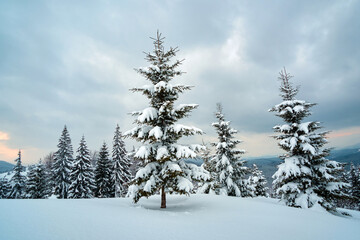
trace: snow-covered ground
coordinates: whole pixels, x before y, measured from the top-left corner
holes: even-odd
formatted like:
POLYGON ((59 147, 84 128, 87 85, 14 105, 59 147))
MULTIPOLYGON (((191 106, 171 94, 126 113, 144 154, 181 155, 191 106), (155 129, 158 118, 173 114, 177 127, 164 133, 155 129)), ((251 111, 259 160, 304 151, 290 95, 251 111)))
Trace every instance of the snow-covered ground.
POLYGON ((246 239, 303 240, 308 239, 317 240, 354 239, 358 240, 360 235, 360 212, 354 211, 349 211, 354 217, 340 217, 332 215, 320 209, 305 210, 292 208, 281 205, 275 199, 257 198, 239 198, 222 196, 192 195, 191 197, 181 196, 168 196, 168 208, 164 210, 159 209, 160 201, 158 195, 147 199, 142 199, 139 204, 132 204, 131 199, 102 199, 62 200, 56 199, 34 200, 0 200, 0 239, 7 240, 66 240, 70 239, 79 240, 120 240, 143 239, 149 240, 196 239, 223 239, 246 239))

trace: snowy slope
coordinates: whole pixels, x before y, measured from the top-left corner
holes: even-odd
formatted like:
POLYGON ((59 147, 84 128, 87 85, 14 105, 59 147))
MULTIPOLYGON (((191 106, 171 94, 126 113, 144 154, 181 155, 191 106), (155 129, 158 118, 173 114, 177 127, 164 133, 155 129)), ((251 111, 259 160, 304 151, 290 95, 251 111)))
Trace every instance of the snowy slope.
POLYGON ((137 239, 155 240, 170 239, 224 239, 244 239, 249 240, 253 239, 300 240, 308 239, 325 240, 344 239, 348 240, 359 239, 360 233, 360 212, 350 211, 353 217, 337 217, 321 210, 304 210, 286 207, 281 205, 274 199, 257 198, 252 199, 221 196, 196 195, 190 197, 180 196, 168 196, 168 209, 160 210, 159 196, 141 200, 138 205, 133 205, 130 199, 106 199, 64 200, 53 199, 39 200, 0 200, 0 239, 13 240, 24 240, 28 239, 45 240, 62 240, 66 239, 87 240, 103 240, 120 239, 126 240, 137 239))
MULTIPOLYGON (((9 172, 0 173, 0 179, 3 178, 9 179, 8 180, 9 182, 15 173, 14 171, 7 171, 9 172)), ((28 167, 24 167, 24 169, 22 173, 23 176, 27 176, 28 172, 29 172, 29 168, 28 167)), ((1 240, 1 237, 0 239, 1 240)))

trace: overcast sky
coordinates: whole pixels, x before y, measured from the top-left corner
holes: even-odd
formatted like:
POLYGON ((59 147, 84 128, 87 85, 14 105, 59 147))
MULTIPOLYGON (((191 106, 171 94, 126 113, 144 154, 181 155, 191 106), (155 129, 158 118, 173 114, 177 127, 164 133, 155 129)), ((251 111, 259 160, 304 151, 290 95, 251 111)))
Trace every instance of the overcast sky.
MULTIPOLYGON (((133 118, 126 113, 147 107, 145 96, 128 90, 148 83, 133 68, 149 65, 144 59, 144 52, 152 51, 152 37, 160 30, 166 38, 165 47, 179 47, 178 59, 186 58, 181 69, 187 73, 174 81, 195 86, 193 90, 186 93, 179 99, 179 103, 197 103, 201 105, 183 122, 204 129, 206 135, 190 139, 194 142, 215 140, 215 132, 211 127, 216 102, 222 102, 226 117, 239 132, 238 137, 245 142, 238 146, 248 151, 245 157, 279 154, 279 150, 271 136, 273 126, 283 122, 267 110, 276 104, 280 103, 278 73, 284 66, 293 76, 294 85, 302 85, 297 98, 318 103, 312 110, 313 115, 307 119, 322 122, 326 130, 331 130, 329 146, 340 148, 360 144, 360 1, 193 1, 80 1, 22 1, 2 0, 0 4, 0 160, 14 161, 18 149, 22 149, 24 164, 33 163, 51 151, 55 151, 63 126, 67 125, 75 150, 83 133, 91 150, 98 150, 104 140, 110 145, 117 122, 124 132, 133 127, 133 118)), ((135 142, 125 140, 130 150, 135 142)))

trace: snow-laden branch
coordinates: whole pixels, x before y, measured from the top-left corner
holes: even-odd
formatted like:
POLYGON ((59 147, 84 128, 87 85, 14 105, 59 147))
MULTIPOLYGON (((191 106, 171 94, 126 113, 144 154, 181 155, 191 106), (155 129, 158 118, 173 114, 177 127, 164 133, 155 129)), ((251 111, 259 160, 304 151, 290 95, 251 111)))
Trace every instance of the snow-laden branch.
POLYGON ((157 118, 158 117, 158 113, 157 109, 152 107, 148 107, 141 111, 137 111, 130 113, 134 116, 138 116, 137 119, 137 120, 139 123, 143 123, 148 122, 157 118))

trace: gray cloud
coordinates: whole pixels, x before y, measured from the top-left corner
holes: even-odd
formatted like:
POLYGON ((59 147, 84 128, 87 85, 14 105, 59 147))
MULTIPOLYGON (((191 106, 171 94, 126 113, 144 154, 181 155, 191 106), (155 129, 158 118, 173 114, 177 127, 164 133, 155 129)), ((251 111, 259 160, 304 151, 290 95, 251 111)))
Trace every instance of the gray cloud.
POLYGON ((210 126, 216 102, 222 102, 227 116, 241 132, 252 132, 260 135, 271 131, 272 126, 281 121, 266 110, 279 102, 277 74, 284 65, 295 76, 294 83, 301 86, 298 98, 319 103, 314 109, 312 119, 321 120, 328 129, 338 129, 358 126, 360 118, 359 106, 360 72, 358 68, 360 53, 358 46, 360 35, 360 18, 357 13, 360 8, 358 1, 303 1, 299 2, 279 1, 264 2, 254 1, 186 1, 135 1, 128 3, 113 1, 87 1, 86 5, 71 1, 45 1, 29 2, 1 1, 0 6, 0 97, 0 131, 8 133, 12 137, 7 143, 10 148, 35 148, 44 153, 55 148, 64 123, 68 125, 75 147, 84 133, 92 149, 97 149, 103 140, 110 142, 116 123, 120 124, 124 130, 131 128, 133 119, 125 113, 143 108, 147 103, 143 96, 131 93, 127 89, 146 83, 132 68, 146 65, 142 51, 151 51, 152 43, 148 36, 154 36, 157 29, 161 30, 167 39, 166 46, 180 46, 179 58, 186 58, 182 68, 187 73, 178 80, 196 87, 181 97, 179 101, 200 103, 200 107, 186 121, 204 129, 210 136, 215 134, 210 126))

